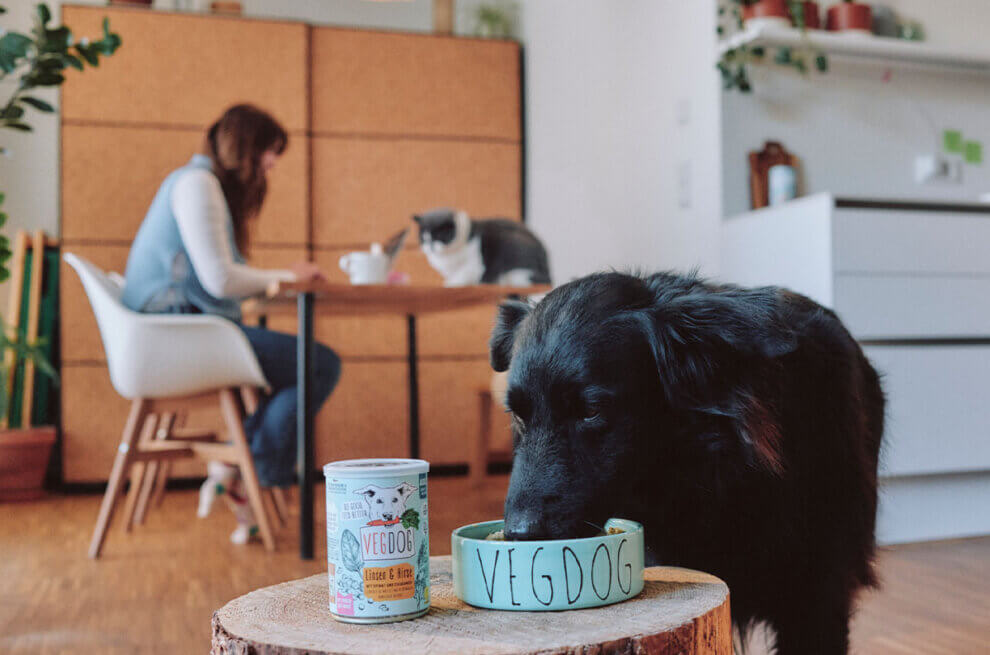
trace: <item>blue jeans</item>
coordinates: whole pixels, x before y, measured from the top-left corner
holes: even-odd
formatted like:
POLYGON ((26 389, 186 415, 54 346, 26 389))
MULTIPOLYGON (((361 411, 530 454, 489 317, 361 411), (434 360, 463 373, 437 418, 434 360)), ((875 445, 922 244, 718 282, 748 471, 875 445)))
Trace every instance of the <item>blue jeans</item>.
MULTIPOLYGON (((295 482, 295 462, 297 447, 297 406, 296 361, 297 337, 261 328, 241 326, 252 347, 271 389, 269 393, 263 394, 258 410, 245 421, 245 427, 261 486, 286 486, 295 482)), ((313 369, 313 384, 311 390, 314 412, 325 402, 336 385, 341 371, 341 361, 334 351, 319 343, 314 343, 312 363, 313 369)))

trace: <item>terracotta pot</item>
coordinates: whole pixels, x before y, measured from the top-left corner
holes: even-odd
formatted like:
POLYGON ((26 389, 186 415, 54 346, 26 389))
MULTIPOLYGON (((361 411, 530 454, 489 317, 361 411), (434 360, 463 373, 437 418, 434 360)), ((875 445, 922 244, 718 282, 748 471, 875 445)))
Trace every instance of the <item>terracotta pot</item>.
POLYGON ((821 29, 821 16, 820 9, 817 2, 807 1, 803 3, 804 5, 804 11, 805 25, 806 29, 821 29))
POLYGON ((6 430, 0 431, 0 501, 19 501, 36 499, 44 495, 42 487, 52 447, 55 441, 55 428, 51 426, 6 430))
POLYGON ((761 0, 753 5, 742 6, 742 17, 746 22, 755 18, 781 18, 789 20, 789 14, 787 0, 761 0))
POLYGON ((872 33, 872 10, 871 6, 854 2, 841 2, 828 8, 826 28, 831 31, 852 31, 872 33))
POLYGON ((112 6, 121 6, 144 7, 151 7, 153 0, 110 0, 109 4, 112 6))

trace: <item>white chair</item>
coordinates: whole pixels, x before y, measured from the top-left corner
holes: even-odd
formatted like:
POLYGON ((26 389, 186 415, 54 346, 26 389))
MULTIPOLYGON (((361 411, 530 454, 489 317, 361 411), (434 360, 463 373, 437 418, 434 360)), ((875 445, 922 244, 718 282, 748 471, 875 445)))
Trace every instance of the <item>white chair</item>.
POLYGON ((125 478, 130 472, 131 486, 125 506, 124 529, 129 530, 137 508, 142 518, 148 497, 155 480, 158 464, 193 456, 225 462, 238 467, 266 549, 274 550, 274 540, 243 425, 242 399, 248 411, 253 411, 257 402, 255 389, 269 387, 246 336, 226 319, 209 315, 143 314, 128 309, 121 303, 122 279, 118 274, 107 274, 83 258, 67 253, 63 256, 79 275, 95 315, 106 354, 111 381, 117 393, 132 401, 89 549, 90 558, 98 558, 125 478), (220 443, 212 433, 175 428, 175 417, 191 407, 202 403, 219 404, 229 440, 220 443))

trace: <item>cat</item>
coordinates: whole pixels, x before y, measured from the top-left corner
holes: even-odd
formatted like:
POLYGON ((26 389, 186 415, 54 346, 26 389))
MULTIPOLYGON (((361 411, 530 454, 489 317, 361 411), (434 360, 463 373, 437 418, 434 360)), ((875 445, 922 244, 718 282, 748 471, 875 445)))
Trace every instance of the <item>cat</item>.
POLYGON ((420 245, 431 266, 443 276, 445 286, 451 287, 478 284, 495 284, 517 286, 551 283, 547 253, 539 239, 520 222, 502 218, 471 219, 465 211, 441 208, 412 216, 419 227, 420 245))

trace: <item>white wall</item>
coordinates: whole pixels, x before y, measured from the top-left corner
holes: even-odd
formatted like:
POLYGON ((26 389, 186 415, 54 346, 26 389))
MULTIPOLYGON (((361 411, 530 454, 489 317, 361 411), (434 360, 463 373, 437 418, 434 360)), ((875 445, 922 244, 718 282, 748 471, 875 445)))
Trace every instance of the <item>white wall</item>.
POLYGON ((562 282, 579 275, 611 267, 652 269, 700 267, 711 273, 717 268, 717 231, 720 212, 718 188, 718 89, 713 67, 714 13, 706 3, 669 0, 629 0, 619 3, 606 0, 541 0, 523 4, 522 25, 526 50, 527 202, 529 223, 549 245, 555 281, 562 282), (689 207, 679 207, 679 170, 690 167, 689 207), (678 106, 688 115, 687 125, 678 124, 678 106))
MULTIPOLYGON (((962 185, 915 185, 913 174, 914 159, 917 154, 941 152, 941 131, 950 128, 962 130, 965 137, 978 139, 990 150, 990 125, 985 118, 990 101, 990 75, 930 69, 891 68, 881 63, 856 63, 832 57, 832 70, 823 76, 813 72, 805 78, 773 64, 753 68, 754 94, 746 96, 734 91, 724 94, 723 107, 725 211, 729 216, 749 208, 747 151, 760 149, 766 139, 778 140, 801 158, 806 191, 865 197, 959 201, 976 201, 980 195, 990 191, 990 164, 964 165, 962 185)), ((990 23, 990 3, 980 0, 945 0, 936 4, 919 0, 890 0, 885 3, 924 25, 930 43, 990 52, 985 33, 990 23)))

